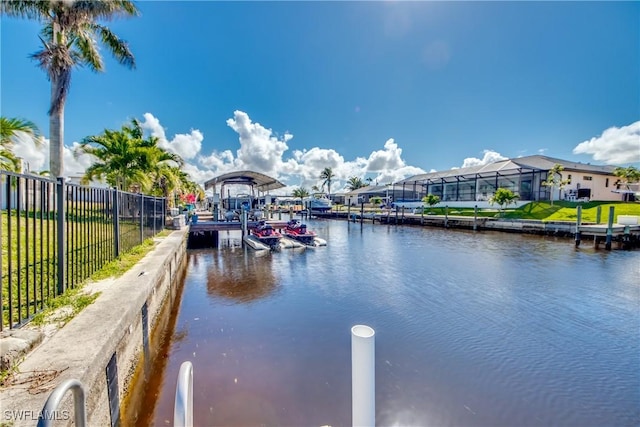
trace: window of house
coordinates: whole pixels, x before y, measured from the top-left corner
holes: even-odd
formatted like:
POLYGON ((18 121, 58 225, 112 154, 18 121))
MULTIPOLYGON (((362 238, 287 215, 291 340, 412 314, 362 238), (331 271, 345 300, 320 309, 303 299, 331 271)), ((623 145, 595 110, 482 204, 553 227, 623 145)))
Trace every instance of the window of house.
POLYGON ((609 185, 609 178, 606 178, 605 183, 605 187, 608 187, 609 185))
POLYGON ((567 180, 569 185, 570 183, 571 185, 572 176, 571 174, 568 174, 567 180))
POLYGON ((583 180, 587 181, 591 181, 592 180, 592 176, 583 176, 583 180))

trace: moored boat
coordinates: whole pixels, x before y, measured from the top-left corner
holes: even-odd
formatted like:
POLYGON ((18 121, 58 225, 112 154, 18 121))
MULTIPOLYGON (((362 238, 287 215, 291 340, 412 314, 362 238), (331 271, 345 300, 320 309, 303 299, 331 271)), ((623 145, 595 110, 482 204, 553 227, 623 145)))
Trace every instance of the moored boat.
POLYGON ((278 245, 279 242, 282 237, 282 235, 269 224, 265 220, 260 220, 257 225, 252 231, 252 235, 256 237, 260 242, 270 247, 274 247, 278 245))
POLYGON ((297 219, 293 219, 288 222, 286 226, 283 230, 284 235, 290 238, 298 241, 304 244, 313 246, 315 244, 315 240, 317 236, 315 232, 308 230, 306 224, 301 223, 301 221, 297 219))
POLYGON ((303 199, 304 205, 312 212, 325 212, 331 210, 332 204, 331 200, 324 194, 320 193, 315 193, 308 197, 303 199))

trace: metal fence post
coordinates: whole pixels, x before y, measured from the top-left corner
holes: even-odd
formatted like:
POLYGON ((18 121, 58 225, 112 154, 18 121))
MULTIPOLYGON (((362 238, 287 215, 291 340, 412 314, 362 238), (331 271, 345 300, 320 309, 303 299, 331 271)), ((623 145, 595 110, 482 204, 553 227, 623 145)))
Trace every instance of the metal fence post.
POLYGON ((140 243, 141 245, 144 241, 144 195, 140 194, 140 243))
MULTIPOLYGON (((165 229, 166 227, 167 208, 168 206, 167 198, 166 197, 162 199, 162 206, 161 231, 165 229)), ((214 221, 218 219, 214 215, 214 221)))
POLYGON ((117 188, 113 188, 113 219, 114 241, 114 258, 118 257, 120 253, 120 237, 119 214, 119 196, 117 188))
POLYGON ((56 261, 57 267, 57 289, 58 295, 64 294, 65 286, 66 246, 65 219, 65 177, 57 177, 56 189, 57 211, 57 257, 56 261))

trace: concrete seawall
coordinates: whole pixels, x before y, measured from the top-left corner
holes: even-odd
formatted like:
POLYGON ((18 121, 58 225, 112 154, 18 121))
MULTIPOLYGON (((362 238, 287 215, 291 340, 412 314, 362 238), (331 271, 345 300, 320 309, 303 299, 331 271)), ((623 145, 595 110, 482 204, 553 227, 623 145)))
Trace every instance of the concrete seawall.
MULTIPOLYGON (((0 390, 1 413, 0 422, 13 426, 35 426, 37 418, 51 392, 56 386, 69 379, 78 379, 85 385, 88 426, 112 426, 112 417, 120 415, 120 407, 130 383, 132 374, 144 353, 148 350, 149 339, 165 301, 172 301, 186 265, 186 228, 174 232, 164 239, 133 268, 104 289, 99 297, 48 340, 30 352, 18 367, 18 371, 11 385, 0 390)), ((68 393, 55 416, 57 425, 71 425, 73 418, 72 392, 68 393)))

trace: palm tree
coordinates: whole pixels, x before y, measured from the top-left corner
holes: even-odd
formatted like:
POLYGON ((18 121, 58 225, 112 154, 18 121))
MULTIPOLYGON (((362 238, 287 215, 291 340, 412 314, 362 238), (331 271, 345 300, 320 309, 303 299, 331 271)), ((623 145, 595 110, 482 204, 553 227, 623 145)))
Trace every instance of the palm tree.
POLYGON ((347 183, 347 188, 351 191, 361 188, 365 187, 366 185, 362 180, 362 179, 356 176, 350 177, 347 183))
POLYGON ((429 194, 422 198, 422 202, 428 205, 430 208, 435 205, 439 203, 440 203, 441 200, 439 196, 434 194, 429 194))
POLYGON ((16 172, 21 172, 21 161, 13 152, 13 148, 15 140, 21 133, 32 139, 36 146, 40 146, 42 143, 39 131, 36 125, 29 121, 21 119, 0 117, 0 169, 16 172))
POLYGON ((331 182, 335 175, 330 167, 326 167, 321 173, 319 178, 323 180, 323 182, 322 186, 324 187, 326 185, 328 189, 328 194, 330 198, 331 192, 331 182))
POLYGON ((548 172, 548 176, 546 180, 541 183, 542 185, 550 188, 550 196, 551 206, 553 206, 554 196, 554 188, 558 187, 557 188, 561 191, 569 182, 569 180, 563 180, 561 172, 565 169, 561 164, 555 164, 548 172))
POLYGON ((299 187, 295 189, 294 189, 292 193, 293 197, 296 198, 300 198, 301 200, 301 202, 304 198, 309 196, 309 194, 308 190, 303 187, 299 187))
MULTIPOLYGON (((633 166, 625 167, 616 167, 613 174, 619 178, 618 182, 616 183, 619 189, 619 185, 625 184, 627 190, 630 190, 629 184, 634 183, 640 182, 640 170, 633 166)), ((628 201, 629 197, 629 194, 624 194, 624 201, 628 201)))
POLYGON ((48 113, 50 117, 50 170, 53 176, 62 176, 64 172, 63 156, 64 140, 64 109, 69 89, 73 67, 84 66, 95 72, 103 72, 104 66, 99 50, 98 39, 120 63, 130 68, 135 68, 135 60, 126 42, 120 39, 105 26, 96 21, 101 20, 109 20, 115 17, 137 15, 138 10, 130 0, 81 0, 71 1, 49 0, 2 0, 0 12, 5 15, 37 20, 43 22, 40 39, 43 45, 42 49, 31 56, 46 73, 51 83, 51 101, 48 113))
POLYGON ((508 189, 504 188, 498 188, 495 192, 493 196, 489 199, 489 203, 493 205, 494 204, 498 204, 501 209, 501 215, 503 215, 506 207, 510 204, 515 203, 519 196, 508 189))
POLYGON ((108 184, 128 192, 133 185, 139 185, 143 191, 149 191, 159 179, 164 169, 176 165, 180 166, 184 163, 180 157, 157 146, 157 137, 142 138, 142 131, 139 123, 135 118, 130 126, 123 126, 121 130, 105 130, 103 134, 84 138, 74 153, 76 157, 85 154, 93 156, 96 160, 85 172, 82 181, 86 183, 94 179, 105 179, 108 184))

